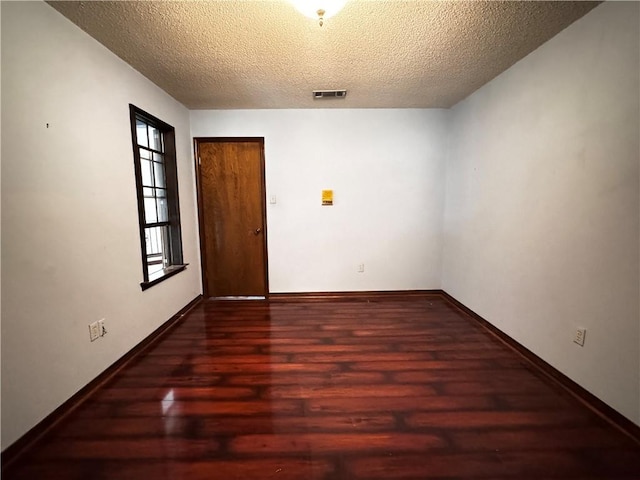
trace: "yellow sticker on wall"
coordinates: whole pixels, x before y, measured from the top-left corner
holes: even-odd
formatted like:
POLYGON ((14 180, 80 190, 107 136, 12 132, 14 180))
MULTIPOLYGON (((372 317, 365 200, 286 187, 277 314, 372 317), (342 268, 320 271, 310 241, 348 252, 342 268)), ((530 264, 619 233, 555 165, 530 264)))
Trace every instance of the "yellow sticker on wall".
POLYGON ((333 190, 322 190, 322 205, 325 206, 332 206, 333 204, 333 190))

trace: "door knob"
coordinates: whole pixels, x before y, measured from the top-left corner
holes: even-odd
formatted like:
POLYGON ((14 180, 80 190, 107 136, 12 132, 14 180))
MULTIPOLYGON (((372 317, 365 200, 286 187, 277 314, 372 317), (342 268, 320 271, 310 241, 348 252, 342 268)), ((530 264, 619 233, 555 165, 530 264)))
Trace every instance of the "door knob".
POLYGON ((256 234, 256 236, 260 234, 261 230, 261 228, 259 227, 255 229, 254 234, 255 236, 256 234))

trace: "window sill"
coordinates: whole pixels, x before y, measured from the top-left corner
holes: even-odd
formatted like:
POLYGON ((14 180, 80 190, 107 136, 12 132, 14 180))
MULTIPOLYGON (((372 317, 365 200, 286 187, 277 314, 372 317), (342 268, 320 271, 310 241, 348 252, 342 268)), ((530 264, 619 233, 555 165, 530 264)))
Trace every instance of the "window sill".
POLYGON ((183 264, 181 265, 174 265, 164 269, 162 275, 140 284, 142 291, 143 291, 185 270, 188 264, 183 264))

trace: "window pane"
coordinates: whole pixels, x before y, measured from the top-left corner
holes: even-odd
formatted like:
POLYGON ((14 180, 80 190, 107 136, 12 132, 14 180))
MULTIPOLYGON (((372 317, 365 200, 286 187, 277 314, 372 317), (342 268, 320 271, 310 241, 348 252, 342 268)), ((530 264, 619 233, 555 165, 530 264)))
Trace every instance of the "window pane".
POLYGON ((155 127, 149 126, 149 147, 155 150, 162 151, 163 150, 162 145, 162 135, 160 131, 155 127))
POLYGON ((137 143, 140 145, 144 146, 148 146, 147 131, 146 124, 140 120, 136 120, 136 131, 137 143))
POLYGON ((141 158, 140 165, 141 163, 142 183, 145 186, 153 186, 152 169, 152 162, 147 160, 142 160, 141 158))
POLYGON ((147 256, 159 255, 162 251, 162 247, 161 236, 159 235, 159 231, 160 227, 151 227, 145 229, 145 236, 146 244, 147 256))
POLYGON ((168 210, 167 199, 165 198, 158 198, 157 200, 158 212, 158 221, 160 222, 164 222, 168 221, 168 210))
POLYGON ((153 152, 153 160, 159 163, 164 163, 164 155, 162 154, 153 152))
MULTIPOLYGON (((150 280, 153 280, 163 272, 163 268, 162 263, 158 262, 154 259, 154 261, 150 263, 148 263, 148 275, 150 280)), ((155 257, 156 259, 161 257, 157 256, 159 257, 155 257)))
POLYGON ((152 152, 144 148, 139 148, 141 160, 142 159, 152 159, 152 152))
POLYGON ((153 161, 153 165, 155 174, 155 185, 158 187, 166 187, 165 182, 164 165, 153 161))
POLYGON ((144 198, 145 218, 145 223, 155 223, 158 221, 157 216, 156 206, 156 202, 155 198, 144 198))
POLYGON ((154 189, 149 187, 144 187, 143 190, 143 195, 146 199, 147 198, 155 197, 154 189))
POLYGON ((167 250, 167 244, 166 227, 153 227, 145 229, 145 236, 147 255, 146 261, 148 273, 150 278, 153 274, 161 273, 168 263, 167 250))

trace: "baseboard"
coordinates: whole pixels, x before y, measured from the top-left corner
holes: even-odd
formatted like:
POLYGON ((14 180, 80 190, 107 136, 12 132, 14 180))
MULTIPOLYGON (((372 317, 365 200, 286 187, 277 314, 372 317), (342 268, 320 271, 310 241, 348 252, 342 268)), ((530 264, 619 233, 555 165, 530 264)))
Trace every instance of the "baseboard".
POLYGON ((202 295, 199 295, 139 343, 61 405, 15 442, 2 451, 0 459, 2 466, 2 477, 6 470, 25 452, 33 445, 45 436, 58 424, 76 410, 98 389, 103 386, 131 362, 134 358, 143 353, 152 346, 180 322, 183 317, 198 304, 202 301, 202 295))
POLYGON ((271 302, 306 302, 315 301, 319 302, 330 301, 366 301, 387 300, 391 299, 398 300, 408 300, 422 297, 437 296, 443 294, 442 290, 394 290, 392 291, 353 291, 331 292, 302 292, 280 293, 270 293, 268 299, 271 302))
POLYGON ((442 295, 444 299, 474 320, 490 334, 514 351, 548 379, 568 393, 610 424, 627 435, 640 445, 640 427, 601 400, 528 349, 493 325, 475 312, 443 290, 442 295))

